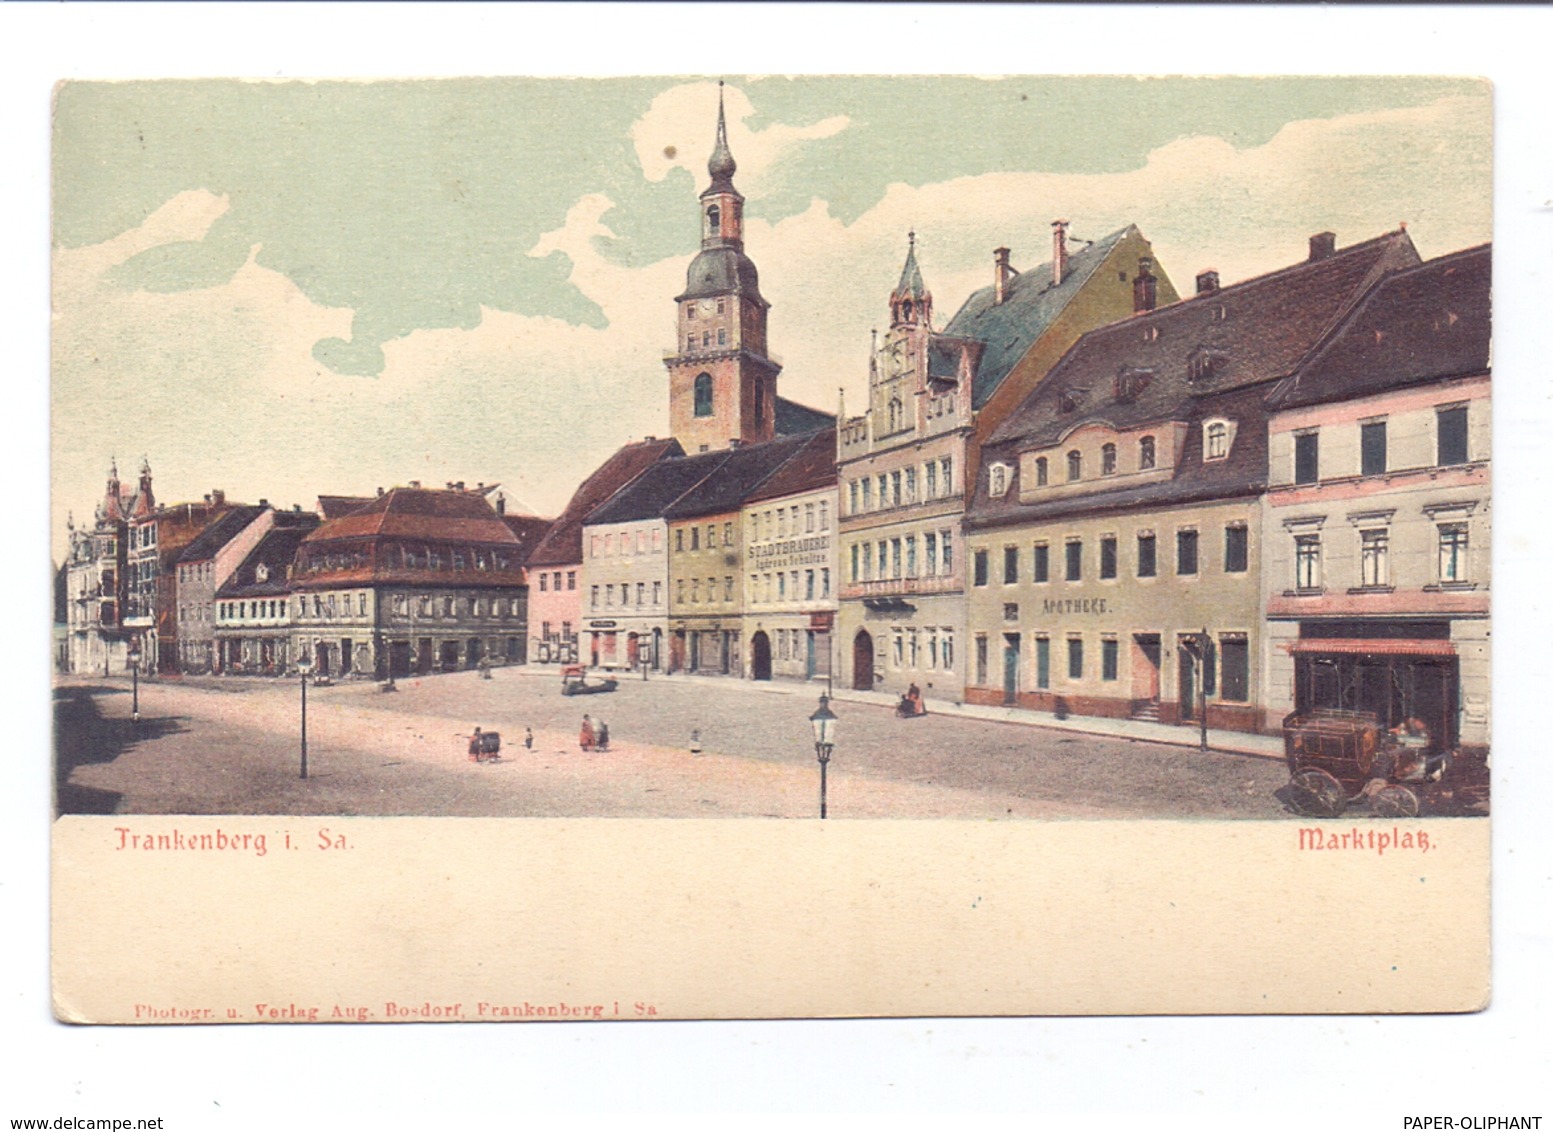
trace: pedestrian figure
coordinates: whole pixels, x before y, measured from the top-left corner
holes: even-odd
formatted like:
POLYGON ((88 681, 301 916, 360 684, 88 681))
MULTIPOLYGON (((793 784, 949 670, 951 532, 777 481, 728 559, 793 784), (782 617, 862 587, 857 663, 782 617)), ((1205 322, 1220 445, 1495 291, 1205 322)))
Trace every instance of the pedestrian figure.
POLYGON ((589 717, 586 713, 582 720, 579 738, 581 750, 590 751, 594 749, 595 741, 594 727, 589 717))
POLYGON ((482 758, 482 745, 481 728, 476 725, 469 741, 468 754, 469 760, 479 762, 482 758))
POLYGON ((531 728, 525 727, 524 749, 532 750, 533 744, 533 736, 531 728))
POLYGON ((609 750, 609 730, 608 725, 604 721, 600 720, 597 729, 596 750, 603 752, 609 750))

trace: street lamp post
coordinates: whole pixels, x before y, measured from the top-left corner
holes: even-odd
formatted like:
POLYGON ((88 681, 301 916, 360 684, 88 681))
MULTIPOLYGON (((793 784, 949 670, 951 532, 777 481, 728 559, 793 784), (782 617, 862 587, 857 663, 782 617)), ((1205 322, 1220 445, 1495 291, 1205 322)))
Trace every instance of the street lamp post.
POLYGON ((308 677, 313 667, 309 661, 303 660, 297 664, 300 676, 301 698, 300 737, 300 778, 304 780, 308 778, 307 710, 307 691, 308 677))
POLYGON ((824 820, 827 816, 827 769, 834 746, 838 717, 829 709, 829 697, 821 694, 817 711, 809 717, 815 740, 815 750, 820 769, 820 818, 824 820))
POLYGON ((127 656, 132 668, 132 723, 138 724, 140 717, 138 707, 138 672, 141 655, 138 644, 133 642, 127 656))

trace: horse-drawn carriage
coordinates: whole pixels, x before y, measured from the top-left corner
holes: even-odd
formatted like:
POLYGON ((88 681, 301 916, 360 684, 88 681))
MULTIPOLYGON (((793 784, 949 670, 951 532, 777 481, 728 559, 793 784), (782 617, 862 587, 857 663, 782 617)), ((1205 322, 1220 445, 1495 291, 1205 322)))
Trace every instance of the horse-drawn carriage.
POLYGON ((1448 776, 1453 755, 1436 747, 1425 724, 1412 718, 1387 731, 1374 713, 1323 709, 1290 715, 1284 719, 1285 754, 1291 776, 1288 790, 1290 803, 1297 812, 1310 816, 1337 817, 1352 804, 1364 802, 1379 817, 1414 817, 1421 811, 1419 793, 1448 776))
POLYGON ((613 692, 618 686, 618 681, 612 678, 589 679, 584 666, 578 664, 562 666, 562 694, 567 696, 613 692))

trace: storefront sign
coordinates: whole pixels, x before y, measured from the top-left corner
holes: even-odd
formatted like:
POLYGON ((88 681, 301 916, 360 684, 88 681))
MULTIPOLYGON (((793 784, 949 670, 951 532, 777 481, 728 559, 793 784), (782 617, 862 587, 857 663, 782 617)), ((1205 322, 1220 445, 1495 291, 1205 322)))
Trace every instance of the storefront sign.
POLYGON ((1089 599, 1044 599, 1042 610, 1043 615, 1064 614, 1105 614, 1112 611, 1108 608, 1108 598, 1091 598, 1089 599))
POLYGON ((830 559, 830 536, 826 534, 803 538, 782 540, 750 546, 748 553, 750 564, 759 569, 775 569, 795 566, 828 564, 830 559))
POLYGON ((617 621, 613 620, 591 620, 588 622, 589 628, 596 629, 613 629, 617 627, 617 621))

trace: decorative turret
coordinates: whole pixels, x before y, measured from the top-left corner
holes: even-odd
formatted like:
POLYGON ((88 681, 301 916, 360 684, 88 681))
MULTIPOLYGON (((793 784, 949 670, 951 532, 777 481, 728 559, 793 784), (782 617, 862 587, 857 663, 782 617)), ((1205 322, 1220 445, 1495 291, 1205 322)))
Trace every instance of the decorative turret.
POLYGON ((915 230, 908 232, 908 252, 897 287, 890 296, 891 328, 922 325, 931 328, 932 294, 926 289, 915 255, 915 230))

